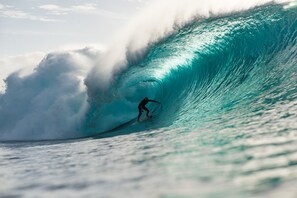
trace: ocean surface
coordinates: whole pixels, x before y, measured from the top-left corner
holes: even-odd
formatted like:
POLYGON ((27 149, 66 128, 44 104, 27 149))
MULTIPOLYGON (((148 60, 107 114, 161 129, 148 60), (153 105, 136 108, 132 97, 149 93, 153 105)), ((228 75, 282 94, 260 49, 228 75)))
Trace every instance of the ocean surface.
POLYGON ((0 97, 0 197, 185 197, 272 197, 297 198, 297 12, 296 3, 285 4, 269 3, 247 9, 216 13, 210 11, 208 16, 198 15, 175 26, 159 36, 152 34, 144 47, 131 38, 124 47, 124 57, 112 50, 104 53, 88 49, 59 53, 48 54, 31 74, 23 75, 18 71, 6 79, 6 90, 0 97), (160 101, 162 105, 149 104, 148 108, 155 112, 153 118, 140 123, 128 122, 138 115, 137 104, 145 96, 160 101))

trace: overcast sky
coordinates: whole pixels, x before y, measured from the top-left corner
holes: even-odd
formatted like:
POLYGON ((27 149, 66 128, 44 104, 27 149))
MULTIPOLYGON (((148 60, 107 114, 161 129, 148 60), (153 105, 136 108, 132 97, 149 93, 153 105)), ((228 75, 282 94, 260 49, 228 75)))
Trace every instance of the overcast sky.
POLYGON ((57 0, 0 0, 0 58, 11 56, 15 56, 33 52, 43 52, 54 51, 55 49, 72 48, 77 48, 89 45, 105 46, 106 44, 110 43, 113 38, 133 17, 149 0, 57 0))

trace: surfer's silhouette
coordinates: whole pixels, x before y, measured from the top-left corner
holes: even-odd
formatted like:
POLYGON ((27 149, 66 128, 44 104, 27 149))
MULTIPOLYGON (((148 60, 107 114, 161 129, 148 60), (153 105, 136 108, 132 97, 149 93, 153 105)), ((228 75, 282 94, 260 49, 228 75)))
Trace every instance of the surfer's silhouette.
POLYGON ((139 103, 138 107, 139 113, 137 120, 139 122, 140 117, 142 114, 142 113, 144 109, 147 113, 146 112, 146 116, 151 118, 153 116, 149 116, 149 111, 148 107, 147 109, 145 105, 149 102, 154 102, 160 104, 160 102, 154 100, 150 100, 146 97, 139 103))

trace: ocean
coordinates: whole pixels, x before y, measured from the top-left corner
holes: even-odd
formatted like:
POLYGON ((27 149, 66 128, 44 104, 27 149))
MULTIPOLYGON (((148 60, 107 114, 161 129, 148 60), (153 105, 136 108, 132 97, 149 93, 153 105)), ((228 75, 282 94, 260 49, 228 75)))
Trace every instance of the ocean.
POLYGON ((196 14, 174 21, 169 27, 160 22, 162 31, 152 29, 148 37, 140 32, 119 43, 106 52, 101 52, 88 48, 74 51, 51 53, 46 56, 31 74, 23 75, 19 72, 14 73, 6 79, 6 90, 0 96, 0 197, 186 197, 297 197, 297 85, 297 9, 295 3, 282 4, 272 1, 268 1, 262 4, 258 2, 243 8, 231 9, 225 11, 212 9, 206 14, 196 14), (151 103, 147 106, 154 114, 153 118, 139 123, 129 122, 138 115, 137 105, 145 96, 161 102, 161 106, 151 103), (145 38, 143 42, 137 39, 145 38))

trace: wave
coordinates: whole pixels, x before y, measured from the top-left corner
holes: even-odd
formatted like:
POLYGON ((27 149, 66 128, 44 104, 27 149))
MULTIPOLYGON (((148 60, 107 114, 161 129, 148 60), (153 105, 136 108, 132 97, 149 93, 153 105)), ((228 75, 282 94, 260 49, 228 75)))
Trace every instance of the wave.
MULTIPOLYGON (((141 59, 136 62, 128 62, 128 69, 121 73, 105 95, 101 91, 99 97, 94 97, 94 104, 91 112, 87 117, 87 128, 96 131, 105 131, 135 117, 137 103, 145 96, 162 101, 163 111, 151 126, 137 126, 121 129, 120 133, 136 131, 153 128, 168 127, 175 128, 180 127, 195 128, 209 125, 215 121, 222 121, 222 115, 227 123, 231 118, 242 116, 242 123, 246 117, 262 105, 272 108, 272 104, 261 104, 253 105, 258 101, 268 97, 273 97, 274 92, 269 95, 262 96, 276 87, 269 85, 278 82, 281 88, 284 75, 291 79, 290 86, 286 85, 286 88, 293 89, 295 85, 292 75, 295 71, 293 65, 297 62, 293 55, 296 55, 296 15, 295 10, 284 10, 282 6, 276 5, 269 5, 249 11, 222 17, 215 17, 203 20, 194 21, 152 45, 141 59)), ((278 94, 287 94, 283 92, 278 94)))
MULTIPOLYGON (((145 130, 164 127, 171 128, 198 128, 211 127, 220 129, 227 126, 238 127, 237 123, 244 123, 246 119, 259 119, 259 116, 276 109, 281 105, 290 104, 296 101, 295 75, 297 31, 296 8, 275 4, 268 4, 276 1, 252 1, 243 4, 231 0, 228 8, 220 3, 214 6, 216 1, 201 1, 200 7, 193 1, 180 5, 180 1, 174 1, 165 22, 160 21, 145 25, 146 32, 140 31, 136 34, 126 33, 123 40, 106 52, 102 53, 86 50, 57 54, 49 54, 39 65, 33 74, 21 78, 19 73, 15 73, 6 79, 7 87, 6 92, 0 96, 0 140, 32 140, 76 138, 94 135, 110 130, 136 117, 138 102, 145 96, 162 101, 162 111, 150 125, 141 124, 121 129, 120 133, 145 130)), ((153 7, 143 15, 150 16, 153 7)), ((277 116, 275 122, 280 122, 277 116)), ((286 115, 285 111, 279 114, 286 115)))

